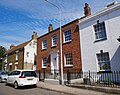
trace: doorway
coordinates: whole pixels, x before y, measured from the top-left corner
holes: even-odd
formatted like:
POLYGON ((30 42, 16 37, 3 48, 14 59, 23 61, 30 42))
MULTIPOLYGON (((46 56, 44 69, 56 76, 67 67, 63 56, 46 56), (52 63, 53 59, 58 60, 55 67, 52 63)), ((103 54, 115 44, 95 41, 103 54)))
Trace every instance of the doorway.
POLYGON ((53 74, 58 74, 58 70, 59 72, 58 67, 58 53, 56 52, 52 53, 51 54, 51 59, 50 57, 51 61, 51 74, 52 74, 55 75, 53 74))

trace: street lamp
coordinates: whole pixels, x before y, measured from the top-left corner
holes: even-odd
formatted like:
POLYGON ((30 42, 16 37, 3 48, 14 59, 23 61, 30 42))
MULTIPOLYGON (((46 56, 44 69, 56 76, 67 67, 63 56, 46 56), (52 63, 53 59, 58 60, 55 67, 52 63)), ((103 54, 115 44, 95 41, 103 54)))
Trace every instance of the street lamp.
POLYGON ((44 0, 55 7, 59 10, 60 22, 60 63, 61 67, 60 80, 60 84, 64 85, 62 84, 64 84, 63 81, 63 68, 62 55, 62 34, 61 21, 61 10, 58 6, 53 3, 52 3, 47 0, 44 0))

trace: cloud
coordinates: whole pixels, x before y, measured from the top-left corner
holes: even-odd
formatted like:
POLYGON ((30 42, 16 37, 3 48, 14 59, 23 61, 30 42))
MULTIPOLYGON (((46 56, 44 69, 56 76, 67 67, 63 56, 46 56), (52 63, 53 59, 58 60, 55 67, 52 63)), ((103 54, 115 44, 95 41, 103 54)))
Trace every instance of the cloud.
MULTIPOLYGON (((0 6, 4 6, 5 10, 4 8, 3 14, 4 12, 3 18, 1 16, 0 27, 0 45, 2 44, 6 46, 4 47, 9 47, 7 46, 13 43, 20 44, 22 44, 21 43, 31 39, 32 32, 35 31, 39 34, 37 35, 40 36, 48 32, 48 26, 50 23, 53 24, 54 29, 58 28, 60 24, 59 10, 57 8, 50 4, 46 2, 44 1, 46 0, 0 0, 0 6), (4 18, 4 20, 2 19, 4 18)), ((56 5, 61 9, 62 13, 62 25, 63 25, 71 21, 84 15, 83 12, 84 3, 88 2, 90 6, 93 13, 94 13, 100 10, 105 7, 107 3, 113 1, 111 0, 99 0, 101 1, 95 0, 48 0, 51 2, 56 5), (99 3, 96 3, 97 2, 99 3)), ((120 1, 120 0, 116 0, 119 1, 120 1)), ((1 9, 0 11, 1 13, 1 9)))
POLYGON ((19 37, 9 36, 3 36, 1 37, 0 38, 0 42, 1 40, 0 45, 7 47, 5 48, 7 48, 12 44, 16 44, 17 45, 26 41, 27 41, 27 39, 23 37, 19 37))

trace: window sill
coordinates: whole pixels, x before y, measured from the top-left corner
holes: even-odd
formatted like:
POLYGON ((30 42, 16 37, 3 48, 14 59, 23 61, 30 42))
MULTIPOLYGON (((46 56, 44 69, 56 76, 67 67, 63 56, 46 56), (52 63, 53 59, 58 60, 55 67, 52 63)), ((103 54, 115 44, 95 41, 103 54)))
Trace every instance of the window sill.
POLYGON ((73 67, 73 65, 66 65, 63 67, 73 67))
POLYGON ((17 60, 14 61, 17 62, 18 62, 18 58, 17 60))
POLYGON ((46 47, 45 49, 41 49, 42 51, 46 50, 46 47))
POLYGON ((55 48, 57 46, 55 45, 53 46, 51 46, 51 48, 55 48))
POLYGON ((98 39, 94 41, 94 43, 97 42, 107 40, 107 38, 101 38, 103 39, 98 39))
POLYGON ((98 74, 105 73, 112 73, 112 71, 110 70, 99 70, 101 71, 97 72, 98 74))
POLYGON ((67 44, 72 42, 72 40, 68 41, 67 41, 62 44, 67 44))
POLYGON ((42 69, 46 69, 48 67, 42 67, 42 69))

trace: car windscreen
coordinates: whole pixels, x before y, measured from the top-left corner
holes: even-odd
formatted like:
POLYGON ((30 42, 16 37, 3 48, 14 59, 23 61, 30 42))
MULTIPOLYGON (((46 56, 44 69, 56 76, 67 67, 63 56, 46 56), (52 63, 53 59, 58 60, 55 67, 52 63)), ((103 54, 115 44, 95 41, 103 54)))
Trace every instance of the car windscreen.
POLYGON ((9 73, 7 72, 1 72, 0 74, 3 75, 7 75, 9 73))
POLYGON ((30 77, 37 77, 36 73, 34 72, 36 71, 23 71, 21 76, 30 77))

